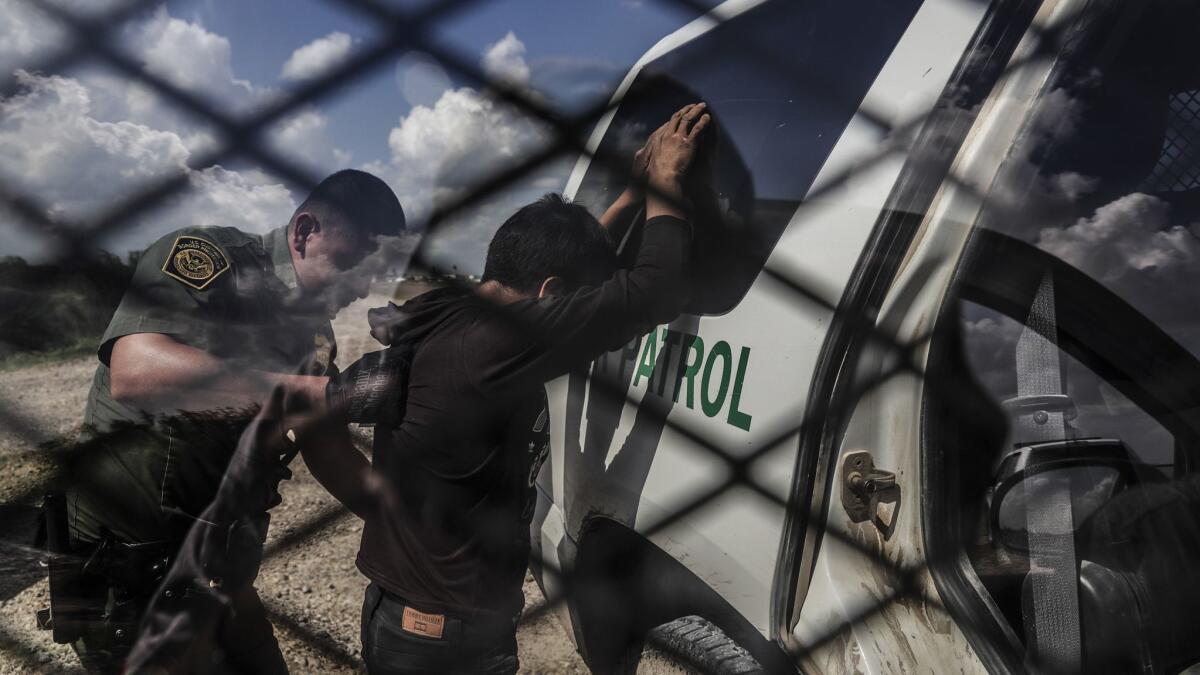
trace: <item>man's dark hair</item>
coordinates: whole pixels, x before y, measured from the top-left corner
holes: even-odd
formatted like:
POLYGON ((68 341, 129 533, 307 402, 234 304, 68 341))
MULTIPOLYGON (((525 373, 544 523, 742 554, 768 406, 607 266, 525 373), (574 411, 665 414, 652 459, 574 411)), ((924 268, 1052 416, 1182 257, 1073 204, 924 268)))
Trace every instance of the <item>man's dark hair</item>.
POLYGON ((494 280, 522 293, 535 293, 545 279, 551 276, 561 277, 570 290, 587 285, 598 285, 609 278, 617 267, 617 260, 610 240, 594 216, 583 206, 571 203, 558 194, 548 194, 540 199, 519 209, 498 229, 489 246, 482 281, 494 280))
POLYGON ((400 234, 405 228, 405 216, 398 199, 390 187, 378 177, 364 171, 345 169, 334 173, 322 180, 299 207, 297 211, 311 211, 326 215, 336 215, 339 222, 370 235, 394 236, 400 234))

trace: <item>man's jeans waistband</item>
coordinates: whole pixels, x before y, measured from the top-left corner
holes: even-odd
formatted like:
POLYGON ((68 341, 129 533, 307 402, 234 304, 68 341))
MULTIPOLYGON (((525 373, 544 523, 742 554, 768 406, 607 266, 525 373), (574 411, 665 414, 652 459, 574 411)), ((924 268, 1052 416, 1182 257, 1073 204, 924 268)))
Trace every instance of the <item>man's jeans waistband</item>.
POLYGON ((515 673, 518 665, 515 639, 516 617, 508 621, 489 620, 485 618, 468 620, 450 615, 442 615, 411 605, 372 582, 366 591, 362 616, 363 655, 371 674, 389 673, 448 672, 503 674, 515 673), (419 626, 418 632, 403 629, 406 607, 422 615, 436 615, 442 618, 440 637, 431 637, 439 631, 419 626))

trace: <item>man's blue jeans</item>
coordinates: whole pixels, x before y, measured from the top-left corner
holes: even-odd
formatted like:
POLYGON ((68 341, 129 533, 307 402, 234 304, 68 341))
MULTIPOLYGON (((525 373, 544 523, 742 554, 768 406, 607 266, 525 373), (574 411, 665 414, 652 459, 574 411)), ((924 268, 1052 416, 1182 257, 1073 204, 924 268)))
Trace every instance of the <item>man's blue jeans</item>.
POLYGON ((401 629, 405 601, 388 593, 373 582, 366 589, 362 614, 361 633, 364 660, 370 675, 404 675, 420 673, 511 675, 517 672, 518 662, 515 631, 516 620, 502 624, 472 623, 446 615, 442 636, 438 638, 427 637, 401 629))

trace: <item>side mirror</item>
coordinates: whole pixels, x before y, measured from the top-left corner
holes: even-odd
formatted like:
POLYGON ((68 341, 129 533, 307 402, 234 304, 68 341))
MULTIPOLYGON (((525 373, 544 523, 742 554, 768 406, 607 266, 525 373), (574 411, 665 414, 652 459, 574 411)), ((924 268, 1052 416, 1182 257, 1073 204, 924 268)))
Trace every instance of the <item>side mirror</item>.
POLYGON ((1138 480, 1128 450, 1118 439, 1079 439, 1042 443, 1020 447, 1010 452, 1001 461, 992 491, 990 519, 992 541, 1010 550, 1028 553, 1028 523, 1031 508, 1051 508, 1064 506, 1052 502, 1068 494, 1072 515, 1073 531, 1049 534, 1072 535, 1078 531, 1083 523, 1118 492, 1138 480))

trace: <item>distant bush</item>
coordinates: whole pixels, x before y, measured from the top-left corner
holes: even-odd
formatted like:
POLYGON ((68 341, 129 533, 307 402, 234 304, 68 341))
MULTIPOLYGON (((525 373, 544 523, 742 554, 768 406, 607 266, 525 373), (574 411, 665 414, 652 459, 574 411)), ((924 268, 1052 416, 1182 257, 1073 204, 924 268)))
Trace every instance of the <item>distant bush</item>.
POLYGON ((113 255, 102 252, 88 260, 72 265, 33 265, 18 257, 11 256, 0 258, 0 361, 19 356, 88 350, 96 347, 132 275, 132 268, 113 255))

